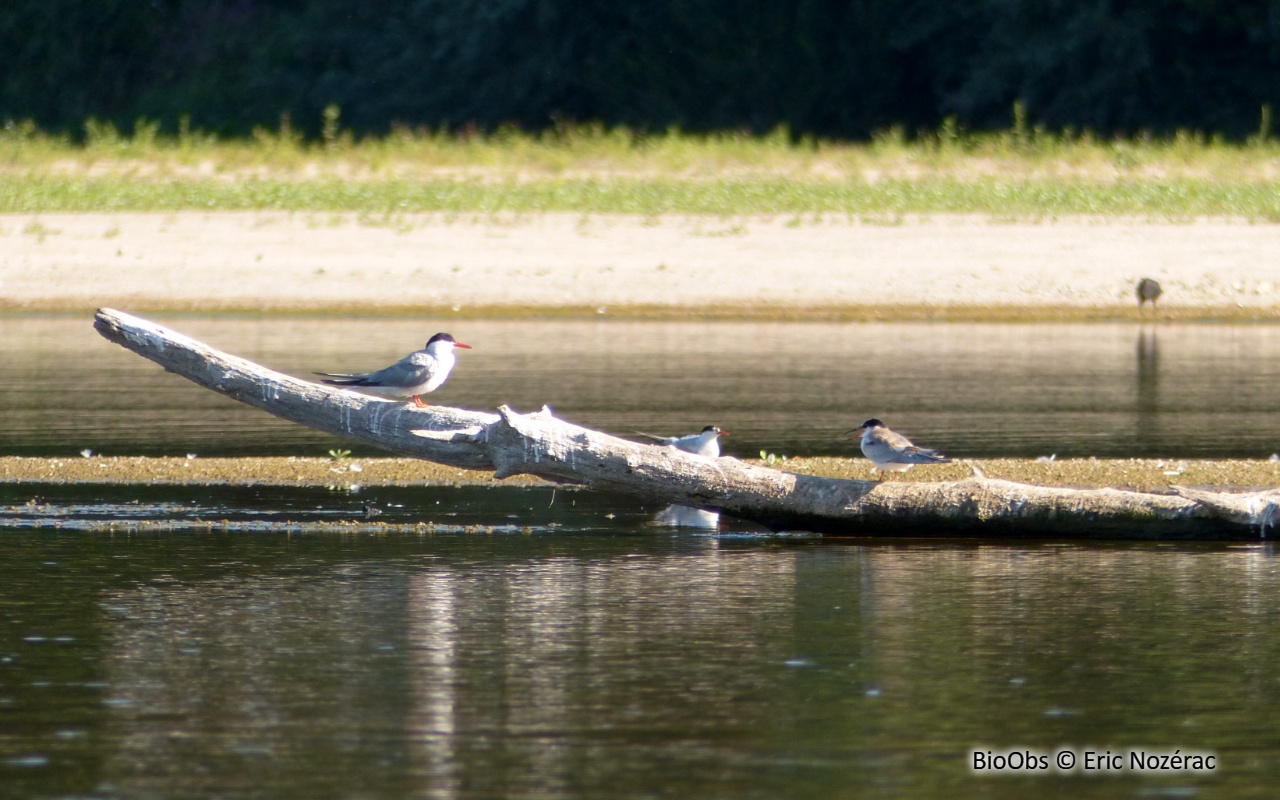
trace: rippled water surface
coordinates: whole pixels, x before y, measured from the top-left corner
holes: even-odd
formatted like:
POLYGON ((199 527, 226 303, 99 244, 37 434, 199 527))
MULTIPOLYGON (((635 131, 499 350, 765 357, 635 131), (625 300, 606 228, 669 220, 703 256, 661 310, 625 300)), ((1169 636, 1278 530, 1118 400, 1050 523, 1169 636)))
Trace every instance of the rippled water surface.
MULTIPOLYGON (((125 527, 112 531, 0 528, 0 795, 8 797, 440 797, 444 798, 837 797, 1264 797, 1280 780, 1280 575, 1272 547, 1116 546, 887 543, 656 531, 648 510, 589 499, 558 529, 537 518, 550 490, 490 490, 488 502, 467 498, 463 520, 517 518, 527 529, 380 534, 125 527), (969 768, 972 749, 1056 751, 1062 747, 1214 752, 1220 765, 1213 774, 976 777, 969 768)), ((301 515, 349 500, 280 490, 274 498, 212 497, 229 516, 263 503, 301 515)), ((438 496, 422 489, 393 499, 429 505, 438 496)), ((5 515, 24 503, 20 488, 8 487, 5 515)))
MULTIPOLYGON (((713 423, 732 432, 728 450, 742 456, 768 452, 797 455, 856 453, 840 435, 868 417, 876 416, 920 441, 958 456, 1266 457, 1280 450, 1280 327, 1191 325, 1045 325, 524 322, 214 318, 165 319, 168 325, 222 349, 301 377, 313 370, 346 371, 385 367, 443 327, 476 349, 462 352, 454 377, 433 399, 442 404, 491 409, 503 403, 528 411, 547 403, 566 419, 619 434, 689 432, 713 423)), ((85 448, 106 454, 320 455, 347 442, 273 418, 191 384, 98 337, 87 317, 0 316, 0 351, 7 369, 0 391, 8 421, 0 432, 0 454, 73 454, 85 448)))

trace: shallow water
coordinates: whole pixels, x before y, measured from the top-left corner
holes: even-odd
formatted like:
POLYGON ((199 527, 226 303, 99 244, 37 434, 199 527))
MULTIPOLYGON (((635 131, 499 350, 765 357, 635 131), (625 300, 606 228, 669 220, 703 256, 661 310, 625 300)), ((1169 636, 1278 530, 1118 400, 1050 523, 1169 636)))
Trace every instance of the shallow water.
MULTIPOLYGON (((301 521, 358 513, 360 498, 310 490, 155 495, 140 487, 93 489, 65 527, 11 527, 27 505, 66 506, 71 494, 32 498, 5 486, 0 538, 0 795, 19 797, 790 797, 1262 797, 1280 780, 1279 565, 1272 547, 876 542, 733 534, 715 536, 657 530, 649 524, 655 510, 590 493, 559 493, 560 522, 550 524, 551 490, 476 490, 441 509, 460 524, 495 523, 491 530, 442 527, 432 534, 319 533, 310 528, 203 529, 183 515, 251 522, 258 513, 301 521), (970 771, 972 750, 1056 752, 1064 748, 1212 752, 1219 766, 1210 774, 984 776, 970 771), (110 505, 162 524, 93 529, 88 507, 110 505), (177 507, 150 517, 161 501, 177 507)), ((426 509, 451 490, 415 489, 378 497, 392 515, 397 502, 426 509)))
MULTIPOLYGON (((731 431, 728 452, 751 457, 763 450, 784 455, 857 454, 840 434, 874 415, 923 443, 963 457, 1044 456, 1266 458, 1280 449, 1280 327, 1259 325, 1062 325, 690 323, 337 320, 301 318, 182 317, 164 320, 169 326, 237 355, 304 378, 313 370, 365 370, 391 363, 443 327, 476 349, 462 352, 454 377, 432 399, 442 404, 487 409, 506 403, 525 411, 549 404, 565 419, 621 434, 690 432, 712 423, 731 431)), ((86 316, 0 316, 0 355, 8 371, 0 390, 7 423, 0 432, 0 454, 71 455, 85 448, 108 455, 322 455, 332 447, 352 447, 359 456, 377 451, 274 418, 203 390, 100 338, 86 316)))

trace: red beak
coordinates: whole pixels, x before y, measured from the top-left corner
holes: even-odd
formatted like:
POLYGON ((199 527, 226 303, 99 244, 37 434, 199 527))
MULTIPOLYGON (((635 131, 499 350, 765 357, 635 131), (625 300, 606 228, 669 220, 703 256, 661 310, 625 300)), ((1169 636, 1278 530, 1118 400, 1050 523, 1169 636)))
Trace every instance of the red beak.
POLYGON ((455 342, 454 344, 455 348, 473 349, 471 346, 460 342, 455 342))

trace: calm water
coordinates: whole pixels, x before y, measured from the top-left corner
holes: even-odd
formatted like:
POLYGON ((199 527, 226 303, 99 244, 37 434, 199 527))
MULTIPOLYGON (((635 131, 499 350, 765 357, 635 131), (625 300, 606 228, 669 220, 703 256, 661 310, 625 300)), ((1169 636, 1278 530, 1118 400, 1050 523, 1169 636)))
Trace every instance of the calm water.
MULTIPOLYGON (((360 370, 386 366, 443 327, 476 348, 463 354, 452 381, 434 396, 439 403, 489 409, 505 402, 526 411, 548 404, 566 419, 620 434, 689 432, 713 423, 730 430, 729 451, 745 456, 767 451, 790 455, 857 453, 840 435, 871 415, 955 456, 1267 457, 1280 450, 1280 327, 1184 325, 685 324, 681 323, 407 321, 223 318, 166 319, 175 329, 281 371, 306 377, 313 370, 360 370)), ((88 318, 0 316, 0 354, 7 371, 0 393, 7 423, 0 432, 0 454, 71 455, 86 447, 102 454, 320 455, 347 442, 276 419, 203 390, 98 337, 88 318)), ((375 452, 357 444, 357 455, 375 452)))
MULTIPOLYGON (((718 534, 659 526, 661 509, 611 494, 514 488, 286 489, 268 487, 0 486, 0 798, 818 798, 873 797, 950 798, 1272 797, 1280 775, 1280 563, 1272 546, 867 541, 762 535, 725 520, 718 534), (1212 774, 985 776, 970 771, 971 751, 1158 750, 1216 754, 1212 774), (366 524, 364 506, 376 505, 391 532, 366 524)), ((564 417, 615 432, 692 430, 712 422, 732 430, 735 452, 849 453, 838 433, 873 415, 955 455, 1266 456, 1280 449, 1280 328, 1212 326, 721 325, 588 323, 442 323, 189 318, 170 321, 179 330, 288 373, 385 365, 442 327, 474 345, 438 402, 481 408, 553 406, 564 417)), ((320 454, 345 442, 271 418, 196 387, 98 338, 85 318, 0 317, 6 415, 0 454, 320 454)))
MULTIPOLYGON (((54 486, 40 499, 3 486, 3 525, 0 570, 0 797, 195 798, 329 797, 400 798, 1267 797, 1280 779, 1280 564, 1271 546, 1079 546, 1071 544, 885 543, 658 531, 649 525, 653 510, 594 494, 560 492, 560 527, 545 522, 550 490, 488 490, 463 496, 419 488, 380 499, 430 508, 442 497, 461 523, 509 521, 492 532, 381 535, 168 528, 76 529, 93 503, 113 504, 145 519, 162 500, 133 490, 88 489, 62 530, 28 506, 71 504, 54 486), (1065 747, 1213 752, 1220 766, 1213 774, 977 777, 969 769, 972 749, 1056 751, 1065 747)), ((256 512, 293 517, 351 512, 352 498, 316 492, 214 490, 198 496, 168 495, 175 519, 196 508, 247 522, 256 512)))

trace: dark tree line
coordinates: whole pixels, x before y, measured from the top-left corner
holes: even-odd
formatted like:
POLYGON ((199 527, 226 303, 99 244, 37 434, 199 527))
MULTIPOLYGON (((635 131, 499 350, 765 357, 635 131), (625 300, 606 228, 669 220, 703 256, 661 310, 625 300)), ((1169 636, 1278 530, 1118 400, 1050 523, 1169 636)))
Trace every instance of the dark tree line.
POLYGON ((143 116, 173 129, 184 114, 196 128, 234 134, 276 124, 286 112, 296 128, 317 132, 324 106, 340 106, 343 125, 363 133, 385 132, 391 125, 491 128, 507 124, 534 131, 568 120, 657 129, 766 131, 785 124, 792 132, 855 139, 892 126, 934 129, 948 115, 970 128, 1008 127, 1014 101, 1022 101, 1030 123, 1110 134, 1189 129, 1241 137, 1257 131, 1261 105, 1280 106, 1280 3, 1219 0, 383 0, 9 0, 0 9, 0 121, 33 119, 43 129, 79 131, 88 117, 128 126, 143 116))

